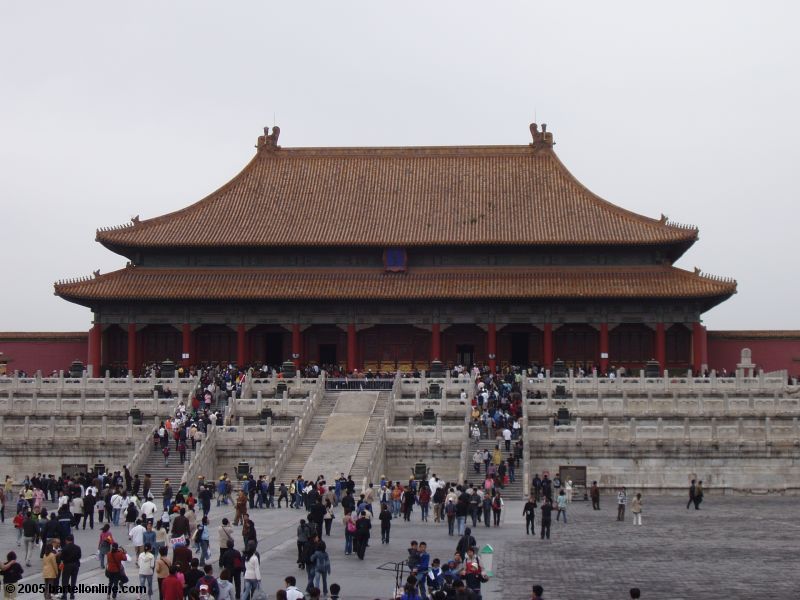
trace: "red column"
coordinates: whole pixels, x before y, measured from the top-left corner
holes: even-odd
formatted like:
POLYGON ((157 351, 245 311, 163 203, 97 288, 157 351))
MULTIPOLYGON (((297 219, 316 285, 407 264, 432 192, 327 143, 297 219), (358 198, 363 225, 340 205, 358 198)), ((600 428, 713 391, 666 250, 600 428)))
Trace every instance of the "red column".
POLYGON ((441 328, 439 323, 432 323, 431 342, 431 361, 436 360, 441 360, 441 328))
POLYGON ((294 363, 296 367, 300 367, 301 349, 301 333, 300 326, 297 322, 292 325, 292 358, 294 363))
POLYGON ((705 340, 705 330, 703 326, 700 322, 693 323, 692 338, 693 360, 692 368, 695 373, 699 373, 702 370, 705 340))
POLYGON ((659 363, 662 373, 666 368, 666 348, 665 325, 664 323, 656 323, 655 348, 655 358, 659 363))
POLYGON ((604 374, 608 372, 609 360, 608 356, 609 350, 609 332, 607 323, 600 323, 600 371, 604 374))
POLYGON ((551 369, 553 364, 553 333, 552 324, 545 322, 543 332, 543 353, 544 367, 547 369, 551 369))
POLYGON ((355 324, 351 323, 347 325, 347 365, 346 367, 348 371, 354 371, 357 367, 357 336, 355 324))
POLYGON ((184 323, 182 326, 182 354, 187 356, 190 358, 182 358, 182 364, 186 369, 190 366, 193 359, 192 354, 192 333, 190 324, 184 323))
POLYGON ((128 372, 131 376, 135 375, 137 365, 136 350, 137 345, 136 342, 137 332, 135 323, 130 323, 128 326, 128 345, 127 362, 128 372))
POLYGON ((488 323, 487 342, 487 349, 489 368, 492 373, 494 373, 496 368, 496 327, 495 323, 488 323))
POLYGON ((237 366, 242 369, 247 364, 246 345, 247 338, 245 324, 237 324, 237 366))
POLYGON ((102 325, 95 322, 89 332, 88 357, 88 366, 92 366, 92 377, 100 377, 102 337, 102 325))

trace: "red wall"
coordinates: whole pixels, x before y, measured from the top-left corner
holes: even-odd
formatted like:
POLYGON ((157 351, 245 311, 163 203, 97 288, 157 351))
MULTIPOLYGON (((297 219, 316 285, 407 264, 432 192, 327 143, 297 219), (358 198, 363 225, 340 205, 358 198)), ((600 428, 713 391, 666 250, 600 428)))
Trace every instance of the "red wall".
POLYGON ((709 331, 707 338, 708 365, 710 369, 715 369, 719 372, 723 367, 730 372, 736 368, 736 364, 740 362, 741 350, 748 347, 751 351, 752 361, 761 369, 767 372, 785 369, 792 376, 800 376, 800 332, 770 332, 766 331, 750 332, 743 332, 738 335, 734 332, 719 332, 709 331))
POLYGON ((0 333, 0 351, 4 358, 11 359, 7 367, 9 373, 16 371, 25 371, 32 376, 37 370, 41 370, 43 375, 50 375, 52 371, 68 370, 71 363, 76 359, 86 363, 88 354, 88 334, 83 332, 71 333, 30 333, 26 332, 19 334, 0 333))

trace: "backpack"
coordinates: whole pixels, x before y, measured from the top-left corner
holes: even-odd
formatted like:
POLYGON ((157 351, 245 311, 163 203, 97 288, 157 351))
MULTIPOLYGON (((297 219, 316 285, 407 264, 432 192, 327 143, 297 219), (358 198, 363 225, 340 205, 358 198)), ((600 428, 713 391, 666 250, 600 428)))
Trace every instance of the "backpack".
POLYGON ((240 571, 244 570, 244 563, 242 558, 240 554, 235 554, 232 560, 232 566, 235 571, 240 571))
POLYGON ((449 517, 454 516, 456 512, 456 508, 454 503, 448 503, 445 508, 446 515, 449 517))
POLYGON ((127 517, 130 519, 135 520, 138 515, 138 511, 135 505, 136 504, 130 503, 127 508, 127 517))
POLYGON ((356 526, 354 522, 353 522, 351 518, 347 523, 346 528, 348 533, 354 533, 356 530, 356 526))

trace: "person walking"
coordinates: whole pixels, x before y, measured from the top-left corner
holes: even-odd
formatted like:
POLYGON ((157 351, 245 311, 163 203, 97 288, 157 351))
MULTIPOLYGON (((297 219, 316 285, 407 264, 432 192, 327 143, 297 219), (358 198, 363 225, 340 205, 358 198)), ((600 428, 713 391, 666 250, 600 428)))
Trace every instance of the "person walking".
POLYGON ((627 503, 627 496, 625 487, 621 487, 618 493, 617 498, 618 511, 617 520, 620 521, 624 521, 625 510, 627 503))
POLYGON ((691 505, 696 504, 695 500, 696 494, 696 480, 692 479, 689 489, 689 497, 686 508, 689 509, 691 505))
POLYGON ((567 506, 568 502, 566 493, 563 488, 559 493, 556 500, 557 504, 557 515, 556 520, 559 521, 562 514, 564 518, 563 520, 564 524, 567 524, 567 506))
POLYGON ((255 544, 248 544, 243 557, 245 565, 243 600, 250 600, 256 590, 260 588, 261 577, 260 556, 256 549, 255 544))
POLYGON ((321 541, 317 548, 311 556, 311 560, 314 565, 313 569, 314 573, 314 587, 319 588, 321 578, 323 586, 322 589, 324 596, 328 596, 328 587, 327 578, 331 571, 330 558, 326 550, 326 543, 321 541))
POLYGON ((633 515, 633 525, 642 525, 641 512, 642 514, 642 497, 641 493, 637 493, 631 503, 631 511, 633 515))
POLYGON ((149 544, 145 544, 144 548, 137 558, 138 573, 140 588, 146 590, 148 598, 152 598, 153 592, 153 577, 155 570, 155 557, 153 553, 153 547, 149 544))
POLYGON ((381 527, 381 544, 388 544, 390 536, 392 515, 388 507, 384 502, 381 506, 381 511, 379 515, 379 519, 381 527))
POLYGON ((523 508, 523 513, 522 513, 526 520, 526 535, 535 535, 534 527, 535 519, 535 509, 538 507, 534 495, 531 495, 523 508))
POLYGON ((0 572, 2 572, 4 583, 4 598, 9 600, 17 598, 17 583, 22 578, 24 571, 17 559, 16 553, 12 551, 7 554, 5 563, 0 564, 0 572))
POLYGON ((80 567, 80 562, 82 555, 80 547, 74 543, 74 538, 71 534, 65 537, 65 543, 60 556, 61 572, 62 600, 66 600, 67 596, 67 589, 72 590, 70 594, 70 599, 75 600, 75 594, 74 592, 80 567))
POLYGON ((697 484, 696 487, 694 501, 695 509, 700 510, 699 506, 702 502, 704 497, 703 483, 701 479, 697 484))
POLYGON ((552 505, 549 498, 545 496, 541 508, 541 520, 540 525, 541 539, 550 539, 550 534, 552 510, 552 505))
POLYGON ((492 500, 492 504, 493 522, 495 528, 500 526, 502 512, 504 505, 504 501, 501 496, 501 495, 498 491, 492 500))
POLYGON ((597 481, 593 481, 590 490, 590 497, 592 502, 592 506, 593 510, 600 510, 600 490, 598 486, 597 481))
POLYGON ((108 583, 112 598, 116 598, 118 593, 120 584, 126 582, 123 578, 125 574, 123 563, 126 559, 127 555, 124 549, 120 548, 117 543, 114 543, 106 558, 107 564, 105 572, 108 579, 108 583))
POLYGON ((363 560, 370 536, 371 523, 367 515, 367 511, 363 510, 359 518, 356 522, 356 552, 360 560, 363 560))
POLYGON ((46 544, 44 548, 44 556, 42 560, 42 575, 45 585, 44 596, 45 600, 52 600, 53 595, 57 589, 59 571, 57 561, 58 553, 60 550, 60 543, 58 539, 54 539, 46 544))

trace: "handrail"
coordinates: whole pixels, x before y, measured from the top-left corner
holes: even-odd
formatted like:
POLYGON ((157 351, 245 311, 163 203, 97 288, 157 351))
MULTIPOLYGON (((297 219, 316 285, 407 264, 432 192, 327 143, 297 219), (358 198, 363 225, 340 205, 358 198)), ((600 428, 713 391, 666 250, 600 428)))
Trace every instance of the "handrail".
POLYGON ((387 400, 387 405, 384 409, 384 415, 379 424, 376 433, 376 446, 368 462, 362 484, 362 491, 367 489, 368 483, 377 480, 380 474, 377 472, 384 469, 385 461, 386 439, 386 430, 390 423, 393 424, 395 411, 394 407, 396 398, 401 394, 402 382, 399 370, 395 376, 394 381, 387 400))
POLYGON ((523 445, 523 483, 522 490, 523 498, 526 498, 531 484, 531 458, 528 436, 528 409, 529 403, 526 397, 526 387, 525 383, 526 379, 524 375, 521 386, 522 404, 522 425, 520 433, 523 445))
POLYGON ((153 434, 157 428, 153 427, 148 430, 148 436, 138 444, 130 461, 128 467, 131 473, 137 473, 145 461, 148 452, 152 447, 153 434))

